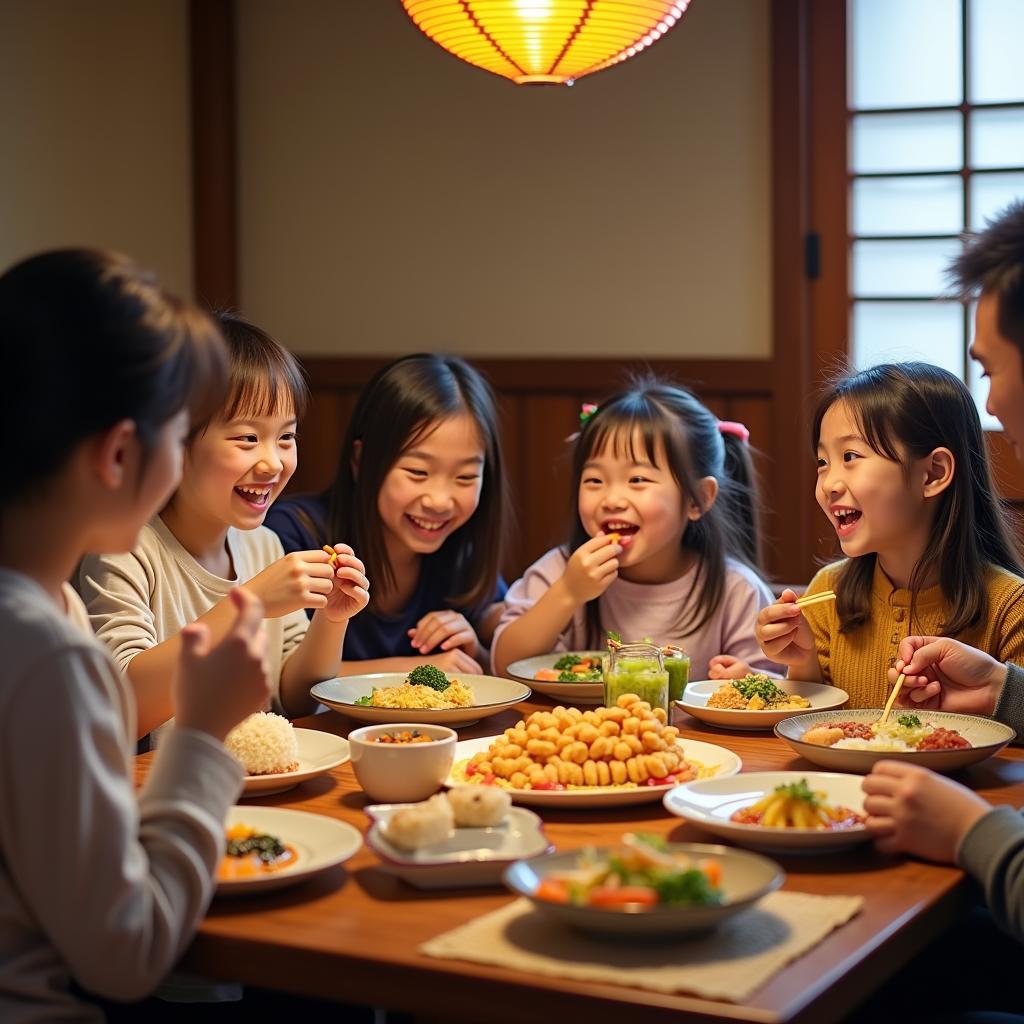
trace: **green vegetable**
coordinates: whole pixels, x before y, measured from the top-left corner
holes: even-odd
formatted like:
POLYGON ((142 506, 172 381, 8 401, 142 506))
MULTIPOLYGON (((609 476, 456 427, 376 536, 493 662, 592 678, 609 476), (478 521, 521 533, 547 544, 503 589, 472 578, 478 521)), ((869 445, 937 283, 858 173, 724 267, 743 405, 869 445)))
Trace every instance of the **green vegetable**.
POLYGON ((566 654, 560 658, 554 663, 553 668, 562 671, 570 669, 574 666, 580 664, 584 659, 579 656, 571 654, 566 654))
POLYGON ((608 639, 617 643, 622 643, 620 634, 614 631, 608 630, 607 635, 608 639))
POLYGON ((742 678, 733 681, 733 685, 745 699, 749 700, 755 695, 759 696, 767 703, 787 696, 786 692, 781 690, 771 678, 763 674, 750 674, 742 678))
POLYGON ((634 833, 634 839, 659 852, 666 852, 668 848, 667 840, 663 837, 657 834, 647 833, 634 833))
POLYGON ((450 686, 450 682, 444 672, 433 665, 425 664, 416 667, 410 672, 407 678, 407 682, 412 685, 424 685, 436 691, 442 692, 450 686))
POLYGON ((591 669, 585 672, 575 672, 571 670, 565 670, 561 671, 557 681, 572 682, 590 682, 601 681, 603 677, 601 669, 591 669))
POLYGON ((649 873, 652 877, 650 883, 658 894, 660 904, 716 904, 721 902, 721 891, 713 887, 704 872, 695 869, 675 873, 665 870, 653 870, 649 873))
POLYGON ((817 804, 817 799, 813 791, 811 791, 806 779, 801 779, 799 782, 777 786, 774 792, 784 792, 788 798, 805 801, 813 804, 817 804))
POLYGON ((355 700, 353 703, 358 706, 370 706, 374 695, 376 692, 376 688, 374 688, 369 695, 365 695, 355 700))
POLYGON ((226 852, 229 856, 243 857, 255 852, 260 860, 266 863, 272 863, 286 853, 286 849, 277 837, 267 834, 256 834, 240 840, 228 840, 226 852))
POLYGON ((922 723, 917 715, 911 714, 903 714, 898 716, 897 721, 899 725, 908 728, 920 728, 922 723))

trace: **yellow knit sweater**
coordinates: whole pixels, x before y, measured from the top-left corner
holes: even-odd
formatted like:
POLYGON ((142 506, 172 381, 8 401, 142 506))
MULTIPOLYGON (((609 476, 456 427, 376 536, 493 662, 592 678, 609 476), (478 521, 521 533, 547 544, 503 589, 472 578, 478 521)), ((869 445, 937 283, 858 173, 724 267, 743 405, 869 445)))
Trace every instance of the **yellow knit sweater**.
MULTIPOLYGON (((870 620, 851 633, 841 633, 835 601, 808 607, 803 611, 815 637, 818 658, 823 681, 846 690, 850 694, 849 708, 883 707, 889 691, 886 671, 896 661, 899 642, 909 634, 942 635, 943 625, 951 610, 938 585, 918 592, 913 629, 910 622, 911 591, 895 588, 876 562, 872 590, 870 620)), ((987 616, 980 625, 955 637, 1001 661, 1024 662, 1024 579, 993 565, 984 569, 989 599, 987 616)), ((819 570, 809 586, 806 594, 839 589, 836 582, 842 561, 819 570)))

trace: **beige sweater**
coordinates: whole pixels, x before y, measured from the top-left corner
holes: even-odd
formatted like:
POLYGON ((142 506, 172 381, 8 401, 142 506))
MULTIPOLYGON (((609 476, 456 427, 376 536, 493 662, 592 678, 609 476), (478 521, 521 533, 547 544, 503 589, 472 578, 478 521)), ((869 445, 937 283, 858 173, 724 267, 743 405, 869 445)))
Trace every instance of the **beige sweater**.
MULTIPOLYGON (((285 555, 278 537, 263 526, 251 531, 228 530, 227 542, 236 576, 232 581, 209 573, 177 540, 158 515, 142 530, 138 544, 130 554, 87 556, 80 565, 77 587, 87 607, 93 631, 109 649, 116 665, 124 672, 135 655, 163 643, 224 599, 233 587, 248 580, 285 555)), ((264 620, 275 711, 282 711, 278 697, 282 665, 304 637, 309 622, 302 608, 282 617, 264 620)), ((165 725, 154 731, 162 736, 165 725)))
POLYGON ((99 1021, 101 1014, 69 993, 70 980, 109 999, 137 999, 152 990, 180 955, 209 903, 212 873, 223 847, 223 818, 241 789, 241 767, 208 735, 192 730, 170 728, 143 790, 135 797, 131 761, 136 728, 133 694, 90 632, 84 607, 70 587, 65 587, 66 615, 34 581, 8 570, 0 570, 0 795, 0 1020, 8 1024, 49 1021, 99 1021))

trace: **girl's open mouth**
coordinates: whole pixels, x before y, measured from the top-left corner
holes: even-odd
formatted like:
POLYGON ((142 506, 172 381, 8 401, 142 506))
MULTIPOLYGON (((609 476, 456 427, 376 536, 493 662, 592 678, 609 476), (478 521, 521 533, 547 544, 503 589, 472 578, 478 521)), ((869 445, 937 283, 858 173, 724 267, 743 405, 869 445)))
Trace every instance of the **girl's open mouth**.
POLYGON ((838 535, 841 539, 848 536, 854 531, 862 516, 862 511, 854 509, 835 509, 832 513, 835 526, 838 535))
POLYGON ((425 537, 433 537, 442 533, 447 526, 450 520, 437 521, 406 514, 405 518, 411 525, 417 533, 425 537))
POLYGON ((618 542, 624 549, 629 547, 640 528, 635 524, 617 521, 610 521, 601 525, 604 534, 616 536, 618 542))
POLYGON ((268 487, 256 487, 236 486, 233 491, 248 505, 254 509, 262 511, 266 509, 269 505, 272 492, 272 488, 268 487))

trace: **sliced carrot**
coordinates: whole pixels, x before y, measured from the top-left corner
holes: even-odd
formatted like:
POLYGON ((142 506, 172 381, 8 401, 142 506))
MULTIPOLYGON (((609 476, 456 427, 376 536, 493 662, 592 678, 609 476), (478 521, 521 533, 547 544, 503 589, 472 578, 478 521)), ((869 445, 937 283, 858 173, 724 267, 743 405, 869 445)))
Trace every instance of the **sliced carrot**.
POLYGON ((706 859, 699 862, 698 867, 703 871, 712 887, 716 888, 720 886, 722 874, 722 870, 721 863, 712 859, 706 859))
POLYGON ((567 903, 569 899, 569 892, 567 884, 563 881, 555 879, 542 879, 533 896, 539 899, 556 903, 567 903))
POLYGON ((573 666, 571 671, 576 674, 582 674, 587 672, 591 669, 588 662, 583 662, 573 666))
POLYGON ((539 669, 535 675, 535 679, 545 681, 558 681, 560 673, 560 671, 555 669, 539 669))
POLYGON ((640 886, 621 886, 619 887, 600 887, 590 891, 588 903, 593 906, 610 908, 633 904, 648 906, 656 905, 658 901, 657 893, 651 888, 640 886))

